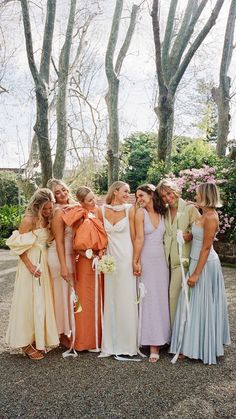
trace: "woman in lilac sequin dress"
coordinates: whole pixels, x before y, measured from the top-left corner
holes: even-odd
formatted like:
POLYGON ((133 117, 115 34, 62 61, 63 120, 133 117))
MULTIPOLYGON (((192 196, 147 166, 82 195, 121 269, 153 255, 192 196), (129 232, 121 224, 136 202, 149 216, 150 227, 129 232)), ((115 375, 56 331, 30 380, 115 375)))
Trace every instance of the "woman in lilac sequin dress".
POLYGON ((154 185, 144 185, 137 188, 136 193, 136 197, 137 201, 140 206, 136 213, 136 233, 134 257, 134 273, 140 276, 141 287, 145 287, 145 296, 141 299, 140 308, 140 315, 139 334, 141 346, 150 346, 150 362, 156 362, 159 358, 159 347, 170 342, 170 323, 168 298, 169 278, 169 273, 164 251, 163 240, 163 236, 165 231, 164 218, 165 209, 162 205, 159 199, 156 191, 154 185))

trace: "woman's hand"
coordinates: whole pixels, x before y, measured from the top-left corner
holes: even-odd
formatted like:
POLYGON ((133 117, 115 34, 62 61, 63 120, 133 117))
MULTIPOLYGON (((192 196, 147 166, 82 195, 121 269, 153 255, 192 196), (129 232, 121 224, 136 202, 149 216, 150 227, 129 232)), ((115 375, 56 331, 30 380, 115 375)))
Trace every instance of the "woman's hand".
POLYGON ((191 286, 191 288, 195 286, 198 281, 198 275, 194 274, 193 274, 188 278, 187 283, 190 288, 191 286))
POLYGON ((133 262, 133 274, 136 276, 140 276, 141 274, 141 264, 137 262, 133 262))
POLYGON ((97 255, 99 258, 100 260, 105 253, 106 253, 106 249, 102 249, 98 251, 97 255))
POLYGON ((69 279, 69 275, 68 272, 67 267, 61 267, 61 269, 60 274, 62 278, 66 281, 70 280, 69 279))
POLYGON ((36 278, 40 278, 41 276, 41 272, 39 266, 38 266, 31 264, 28 266, 27 267, 32 275, 36 278))
POLYGON ((183 235, 184 240, 187 242, 191 241, 193 238, 193 236, 191 232, 184 232, 183 235))

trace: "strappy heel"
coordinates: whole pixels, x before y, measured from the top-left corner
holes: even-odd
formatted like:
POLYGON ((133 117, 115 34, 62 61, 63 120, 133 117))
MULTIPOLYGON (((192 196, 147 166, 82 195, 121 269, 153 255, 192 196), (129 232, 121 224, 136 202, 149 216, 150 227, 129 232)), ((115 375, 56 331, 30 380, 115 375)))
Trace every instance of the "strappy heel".
POLYGON ((44 355, 36 349, 33 345, 30 344, 23 348, 22 347, 23 354, 32 360, 40 360, 44 358, 44 355))

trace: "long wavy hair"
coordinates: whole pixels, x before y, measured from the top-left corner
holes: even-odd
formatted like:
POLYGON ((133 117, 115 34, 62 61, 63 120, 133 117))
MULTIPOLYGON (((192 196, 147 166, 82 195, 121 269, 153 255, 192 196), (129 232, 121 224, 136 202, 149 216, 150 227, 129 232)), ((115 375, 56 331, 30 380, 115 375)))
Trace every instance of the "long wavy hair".
MULTIPOLYGON (((26 209, 25 214, 25 215, 30 216, 34 218, 38 218, 41 224, 44 220, 45 220, 42 214, 43 207, 46 203, 51 202, 54 206, 55 202, 55 199, 51 190, 47 188, 40 188, 35 191, 26 209)), ((50 224, 51 216, 48 220, 50 227, 50 224)))
POLYGON ((68 194, 68 204, 71 204, 75 202, 75 201, 71 195, 70 191, 67 185, 62 180, 54 178, 48 179, 47 186, 53 193, 56 202, 56 199, 55 190, 57 186, 61 186, 67 190, 68 194))
POLYGON ((160 197, 158 193, 157 189, 154 185, 150 184, 144 184, 137 187, 135 192, 136 202, 137 200, 137 191, 140 190, 144 192, 145 192, 152 197, 153 203, 153 207, 155 212, 163 216, 165 215, 166 211, 166 207, 160 197))

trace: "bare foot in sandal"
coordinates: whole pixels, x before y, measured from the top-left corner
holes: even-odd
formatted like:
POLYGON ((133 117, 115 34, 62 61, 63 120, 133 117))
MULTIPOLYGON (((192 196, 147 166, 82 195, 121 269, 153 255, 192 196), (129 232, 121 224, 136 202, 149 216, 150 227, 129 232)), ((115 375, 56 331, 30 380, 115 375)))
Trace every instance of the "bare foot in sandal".
POLYGON ((149 362, 152 363, 156 363, 159 359, 160 358, 159 355, 159 348, 156 346, 150 346, 150 351, 149 362))
POLYGON ((33 345, 30 344, 25 347, 22 348, 23 353, 31 359, 34 360, 40 360, 44 358, 44 355, 36 349, 33 345))

